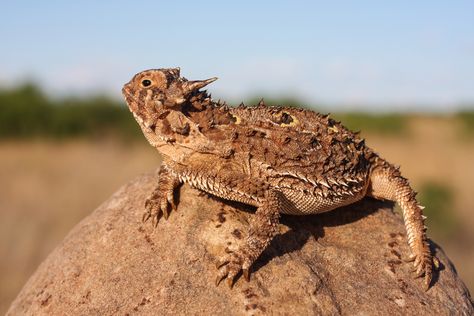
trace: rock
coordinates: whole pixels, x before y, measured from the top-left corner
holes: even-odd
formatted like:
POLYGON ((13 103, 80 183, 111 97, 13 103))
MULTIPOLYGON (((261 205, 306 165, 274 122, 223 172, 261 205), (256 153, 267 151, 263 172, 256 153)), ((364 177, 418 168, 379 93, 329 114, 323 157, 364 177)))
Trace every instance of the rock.
POLYGON ((420 279, 413 281, 410 264, 403 262, 408 253, 404 227, 400 216, 392 211, 393 205, 368 199, 347 207, 318 216, 298 217, 284 216, 280 226, 281 232, 254 265, 250 283, 239 277, 232 290, 224 283, 217 287, 213 284, 217 273, 215 263, 226 247, 233 249, 244 239, 248 220, 252 210, 242 205, 224 203, 185 185, 181 189, 179 209, 172 213, 168 221, 162 220, 155 230, 150 223, 141 224, 144 201, 156 180, 153 175, 145 175, 123 187, 98 209, 76 226, 40 266, 24 287, 10 307, 7 315, 40 315, 217 314, 234 315, 257 314, 358 314, 362 315, 391 314, 473 315, 473 307, 469 292, 457 275, 455 269, 441 249, 432 242, 432 247, 441 263, 440 272, 435 275, 434 285, 425 293, 420 279))

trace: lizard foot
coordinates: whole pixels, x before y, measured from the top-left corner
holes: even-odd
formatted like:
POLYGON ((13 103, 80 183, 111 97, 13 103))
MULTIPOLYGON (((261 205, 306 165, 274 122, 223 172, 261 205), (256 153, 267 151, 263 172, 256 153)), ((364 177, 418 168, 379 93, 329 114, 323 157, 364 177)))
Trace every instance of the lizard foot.
POLYGON ((232 288, 235 279, 238 274, 242 271, 244 276, 248 282, 250 278, 250 274, 249 269, 250 265, 246 259, 245 261, 245 257, 235 252, 229 252, 217 263, 217 267, 219 270, 217 277, 215 281, 217 287, 221 281, 225 279, 229 287, 232 288))
POLYGON ((144 222, 148 221, 151 217, 152 221, 152 225, 156 227, 161 217, 168 219, 170 211, 176 210, 176 205, 174 199, 173 189, 163 190, 157 189, 152 193, 150 197, 146 199, 145 204, 145 211, 143 215, 142 220, 144 222))
POLYGON ((420 251, 417 251, 417 253, 412 255, 407 261, 409 262, 413 262, 414 268, 412 271, 415 274, 414 277, 416 279, 424 276, 424 283, 426 292, 430 287, 431 283, 433 274, 433 264, 435 268, 439 266, 439 262, 437 258, 432 256, 429 248, 428 243, 424 243, 420 251))

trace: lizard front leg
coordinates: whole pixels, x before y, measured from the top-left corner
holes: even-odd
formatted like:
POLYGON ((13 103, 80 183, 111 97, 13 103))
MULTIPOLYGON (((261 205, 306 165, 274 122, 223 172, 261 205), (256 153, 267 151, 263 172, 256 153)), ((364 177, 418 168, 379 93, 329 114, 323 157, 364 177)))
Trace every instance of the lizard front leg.
POLYGON ((244 244, 235 251, 224 255, 217 263, 219 270, 216 280, 216 286, 225 278, 229 286, 233 285, 234 278, 241 270, 248 280, 250 267, 268 245, 278 231, 279 218, 282 207, 283 193, 274 189, 264 179, 253 178, 229 164, 220 164, 220 168, 213 168, 217 163, 194 162, 192 169, 179 164, 173 164, 172 168, 180 177, 183 182, 187 182, 193 187, 227 200, 235 201, 257 207, 257 211, 251 217, 249 230, 244 244))
POLYGON ((145 223, 148 219, 152 218, 153 225, 156 226, 163 215, 167 219, 170 211, 176 210, 176 204, 174 198, 174 191, 180 184, 179 178, 173 173, 172 173, 167 165, 163 162, 158 172, 158 182, 152 193, 145 201, 145 211, 142 219, 145 223))
POLYGON ((225 277, 230 288, 232 286, 236 275, 242 270, 245 277, 248 281, 250 275, 249 270, 251 266, 263 251, 269 244, 278 231, 279 217, 281 205, 280 200, 280 192, 271 190, 265 192, 264 196, 254 215, 251 219, 249 232, 245 244, 236 251, 228 254, 223 257, 218 264, 219 272, 215 282, 217 286, 225 277))

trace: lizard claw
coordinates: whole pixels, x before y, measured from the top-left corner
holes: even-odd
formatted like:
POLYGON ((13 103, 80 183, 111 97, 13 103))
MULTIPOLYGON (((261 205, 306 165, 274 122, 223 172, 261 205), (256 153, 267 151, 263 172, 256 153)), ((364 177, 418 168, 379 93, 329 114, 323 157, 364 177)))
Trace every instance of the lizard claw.
POLYGON ((409 261, 413 262, 414 269, 411 271, 416 274, 414 275, 414 279, 416 279, 424 276, 425 291, 429 289, 431 283, 433 271, 433 265, 436 269, 439 265, 439 261, 436 257, 432 257, 429 249, 428 244, 424 244, 422 249, 418 253, 411 256, 409 261))
POLYGON ((142 222, 146 222, 151 218, 152 222, 152 226, 156 227, 162 215, 162 211, 159 205, 159 203, 156 199, 148 198, 145 202, 145 211, 142 217, 142 222))
POLYGON ((224 266, 220 271, 216 278, 215 283, 216 286, 218 286, 222 280, 226 279, 226 282, 229 288, 232 289, 234 282, 234 278, 230 272, 228 267, 226 266, 224 266))
POLYGON ((424 279, 424 283, 425 287, 424 290, 427 291, 429 290, 431 283, 431 275, 426 274, 424 279))
POLYGON ((159 222, 159 216, 153 216, 152 221, 152 225, 155 229, 156 228, 159 222))
POLYGON ((421 265, 417 270, 416 268, 411 272, 415 273, 414 277, 412 278, 416 279, 422 277, 425 273, 426 272, 422 269, 421 265))
POLYGON ((243 270, 244 276, 248 279, 249 275, 248 269, 243 269, 242 265, 244 261, 242 257, 235 253, 231 252, 222 259, 217 262, 216 266, 219 270, 215 283, 217 287, 223 279, 226 279, 227 285, 231 288, 233 287, 234 281, 239 272, 243 270))
POLYGON ((227 277, 227 274, 223 273, 221 273, 216 277, 215 284, 217 287, 223 279, 227 277))
POLYGON ((142 222, 144 223, 148 221, 148 220, 151 216, 151 213, 147 211, 146 210, 143 214, 142 218, 142 222))
POLYGON ((231 261, 227 258, 225 258, 221 260, 216 263, 216 268, 218 268, 218 269, 225 265, 229 263, 231 261))
POLYGON ((163 192, 159 191, 155 191, 145 202, 145 211, 142 217, 142 221, 145 222, 152 218, 152 224, 155 228, 157 226, 161 217, 167 219, 169 218, 170 210, 172 211, 176 210, 176 205, 174 201, 173 191, 165 191, 163 192))
POLYGON ((162 208, 163 217, 167 220, 168 220, 169 216, 168 208, 166 207, 164 208, 162 208))
POLYGON ((244 278, 245 278, 248 283, 250 280, 250 273, 248 268, 244 268, 243 271, 244 278))

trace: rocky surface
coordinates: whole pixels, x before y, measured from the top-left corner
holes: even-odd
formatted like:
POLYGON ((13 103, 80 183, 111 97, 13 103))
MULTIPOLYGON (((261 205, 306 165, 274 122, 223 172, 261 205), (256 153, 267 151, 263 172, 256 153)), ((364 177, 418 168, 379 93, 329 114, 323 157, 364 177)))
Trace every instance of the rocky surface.
POLYGON ((425 292, 421 280, 413 280, 410 265, 402 260, 409 254, 401 217, 392 211, 392 205, 373 200, 366 200, 338 210, 317 216, 297 217, 283 216, 279 234, 254 266, 250 283, 239 277, 233 289, 229 289, 226 284, 214 285, 217 270, 214 264, 226 248, 233 249, 243 240, 252 209, 236 204, 225 204, 185 185, 181 188, 179 210, 171 214, 168 221, 162 220, 155 230, 150 223, 141 224, 144 201, 156 180, 153 175, 144 175, 122 188, 94 212, 75 227, 64 240, 39 267, 12 304, 7 315, 120 315, 212 314, 239 315, 253 314, 392 315, 420 314, 441 315, 474 315, 471 296, 443 251, 433 243, 432 247, 441 264, 431 289, 425 292))

